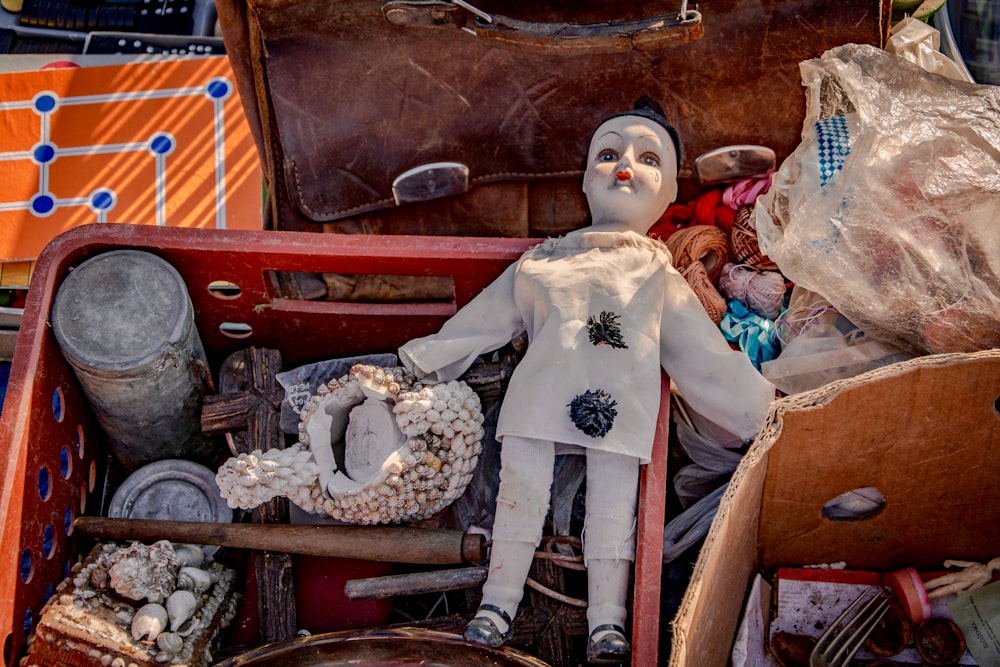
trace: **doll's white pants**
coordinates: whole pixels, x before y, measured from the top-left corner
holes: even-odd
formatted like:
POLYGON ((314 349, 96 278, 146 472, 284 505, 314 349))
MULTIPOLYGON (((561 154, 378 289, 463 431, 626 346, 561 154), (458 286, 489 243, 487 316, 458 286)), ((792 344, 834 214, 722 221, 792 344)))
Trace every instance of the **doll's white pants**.
MULTIPOLYGON (((609 623, 624 626, 627 615, 626 603, 631 562, 635 554, 635 525, 639 467, 637 458, 585 448, 587 458, 586 497, 586 513, 583 534, 584 561, 588 570, 588 624, 590 628, 609 623)), ((501 607, 513 618, 521 599, 535 549, 540 543, 544 521, 549 507, 556 447, 554 442, 506 436, 502 444, 500 482, 493 531, 493 540, 488 577, 483 589, 483 602, 501 607)))

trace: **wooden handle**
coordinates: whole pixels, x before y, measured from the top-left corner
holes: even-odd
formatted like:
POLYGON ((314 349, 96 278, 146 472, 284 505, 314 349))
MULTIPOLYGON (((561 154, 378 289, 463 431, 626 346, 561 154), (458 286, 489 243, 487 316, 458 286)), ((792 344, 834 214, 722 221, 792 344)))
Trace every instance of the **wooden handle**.
POLYGON ((451 564, 476 563, 485 559, 485 537, 456 530, 416 528, 412 527, 266 524, 231 524, 81 516, 73 521, 73 530, 90 537, 118 540, 132 540, 148 543, 163 540, 180 543, 215 545, 226 547, 375 561, 420 564, 451 564))

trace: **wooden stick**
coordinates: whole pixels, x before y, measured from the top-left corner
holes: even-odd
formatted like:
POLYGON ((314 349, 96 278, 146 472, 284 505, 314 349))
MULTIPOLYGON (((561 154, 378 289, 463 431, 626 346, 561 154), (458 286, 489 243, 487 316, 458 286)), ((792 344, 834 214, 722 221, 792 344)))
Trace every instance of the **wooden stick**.
POLYGON ((297 554, 357 559, 371 561, 447 565, 479 562, 485 560, 486 542, 482 535, 466 534, 456 530, 385 526, 296 525, 282 524, 231 524, 81 516, 73 521, 73 530, 92 537, 116 540, 132 540, 149 543, 164 539, 172 542, 213 545, 245 549, 282 551, 297 554))
MULTIPOLYGON (((230 419, 225 430, 227 440, 238 453, 249 453, 256 449, 266 452, 273 449, 283 449, 285 442, 280 425, 280 406, 283 392, 276 378, 281 369, 281 352, 275 349, 250 347, 230 354, 219 369, 219 388, 221 397, 241 397, 242 421, 237 423, 230 419)), ((292 638, 296 635, 297 619, 292 555, 286 552, 258 551, 253 561, 258 588, 257 603, 262 643, 271 643, 292 638)), ((289 504, 286 498, 278 496, 254 508, 251 513, 251 522, 257 524, 289 524, 289 504)), ((203 404, 201 418, 204 433, 211 433, 204 426, 215 412, 209 401, 219 396, 208 396, 203 404)))
POLYGON ((345 595, 350 600, 389 598, 402 595, 412 595, 470 588, 482 584, 486 579, 488 568, 481 566, 451 569, 428 572, 413 573, 349 580, 345 583, 345 595))

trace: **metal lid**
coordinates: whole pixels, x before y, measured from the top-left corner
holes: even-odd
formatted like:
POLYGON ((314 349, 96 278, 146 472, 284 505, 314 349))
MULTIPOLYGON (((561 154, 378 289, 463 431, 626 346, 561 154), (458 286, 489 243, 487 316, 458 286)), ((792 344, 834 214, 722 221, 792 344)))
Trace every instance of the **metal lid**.
POLYGON ((167 346, 186 340, 193 325, 193 309, 183 280, 171 265, 156 255, 138 250, 125 249, 107 252, 94 256, 73 269, 59 287, 52 308, 52 328, 63 352, 75 366, 98 372, 143 370, 157 363, 167 346))
POLYGON ((183 459, 164 459, 144 466, 129 475, 113 496, 108 512, 108 517, 121 518, 228 523, 232 521, 233 513, 221 495, 213 472, 203 465, 183 459))

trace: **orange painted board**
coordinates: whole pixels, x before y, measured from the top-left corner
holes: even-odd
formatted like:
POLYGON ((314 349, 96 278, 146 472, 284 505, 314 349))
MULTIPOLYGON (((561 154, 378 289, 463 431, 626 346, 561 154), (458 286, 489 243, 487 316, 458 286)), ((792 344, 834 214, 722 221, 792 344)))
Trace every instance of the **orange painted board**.
POLYGON ((227 57, 214 57, 154 60, 107 66, 66 68, 0 74, 0 260, 34 260, 52 237, 85 223, 128 223, 179 227, 257 229, 261 227, 261 175, 257 151, 245 119, 227 57))

